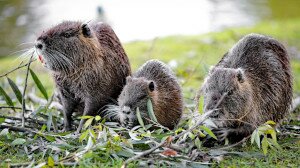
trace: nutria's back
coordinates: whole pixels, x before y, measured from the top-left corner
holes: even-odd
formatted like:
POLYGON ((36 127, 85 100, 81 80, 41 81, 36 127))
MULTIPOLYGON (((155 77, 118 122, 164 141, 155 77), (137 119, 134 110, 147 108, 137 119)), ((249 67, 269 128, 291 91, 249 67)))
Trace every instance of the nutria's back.
POLYGON ((181 89, 173 72, 163 63, 159 61, 155 60, 150 60, 145 63, 132 77, 127 77, 127 82, 121 94, 118 99, 119 110, 118 115, 120 121, 123 126, 129 127, 133 126, 137 124, 136 109, 138 106, 141 113, 144 118, 149 118, 147 110, 147 100, 150 99, 153 105, 153 110, 157 119, 159 123, 166 127, 173 128, 180 120, 183 108, 183 105, 181 89))
POLYGON ((280 121, 288 112, 291 104, 292 96, 292 80, 289 59, 287 52, 282 44, 270 37, 256 34, 250 34, 241 39, 229 52, 225 54, 221 60, 210 72, 203 86, 205 102, 204 110, 207 111, 217 108, 211 115, 218 127, 225 127, 237 129, 236 132, 249 134, 254 127, 264 123, 268 120, 272 120, 276 122, 280 121), (244 123, 231 120, 232 119, 241 119, 244 123), (244 128, 242 125, 248 125, 251 129, 244 128), (218 107, 214 107, 219 103, 218 107))

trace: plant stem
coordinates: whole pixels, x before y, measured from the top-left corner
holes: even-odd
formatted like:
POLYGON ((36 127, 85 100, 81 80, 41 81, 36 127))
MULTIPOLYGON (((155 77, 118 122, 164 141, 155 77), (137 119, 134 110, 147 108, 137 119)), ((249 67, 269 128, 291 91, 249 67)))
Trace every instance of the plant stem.
POLYGON ((22 96, 22 125, 20 126, 24 127, 25 123, 25 114, 26 110, 25 99, 25 95, 28 82, 28 78, 30 66, 32 61, 33 56, 33 52, 30 58, 28 63, 27 64, 27 68, 25 82, 24 88, 22 96))

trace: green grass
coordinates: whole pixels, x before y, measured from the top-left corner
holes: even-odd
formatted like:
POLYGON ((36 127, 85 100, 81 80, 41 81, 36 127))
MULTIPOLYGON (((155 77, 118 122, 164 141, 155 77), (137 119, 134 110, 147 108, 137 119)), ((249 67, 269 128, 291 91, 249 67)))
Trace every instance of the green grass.
MULTIPOLYGON (((193 97, 195 92, 201 85, 209 67, 217 63, 220 58, 243 36, 250 33, 259 33, 272 36, 282 42, 288 49, 293 48, 300 50, 300 19, 292 19, 294 20, 264 22, 249 28, 235 28, 226 30, 219 32, 215 32, 202 35, 188 36, 174 36, 162 38, 158 38, 152 41, 140 41, 124 44, 124 47, 129 57, 133 71, 134 71, 146 61, 150 59, 158 59, 168 63, 176 63, 174 69, 183 87, 184 95, 186 103, 190 103, 193 97)), ((296 167, 300 165, 299 161, 300 155, 300 139, 285 137, 280 137, 279 143, 283 149, 282 151, 270 151, 266 157, 255 157, 227 156, 223 162, 213 164, 217 167, 278 167, 296 167)), ((53 89, 53 82, 47 70, 41 66, 39 62, 35 62, 32 67, 43 83, 50 94, 53 89)), ((300 95, 300 61, 295 59, 292 54, 291 62, 294 79, 294 95, 300 95)), ((14 57, 0 58, 0 75, 15 67, 21 62, 14 57)), ((23 153, 13 153, 0 154, 0 160, 11 159, 12 162, 29 161, 27 157, 22 157, 23 153)), ((98 160, 97 156, 85 158, 80 162, 81 166, 89 166, 98 160)), ((234 149, 243 152, 261 152, 256 146, 246 145, 245 147, 234 149)), ((9 75, 14 80, 25 76, 25 70, 21 70, 9 75)), ((97 165, 104 167, 119 167, 123 164, 121 160, 116 160, 115 163, 108 163, 104 165, 97 165)), ((34 84, 31 82, 30 87, 34 84)))

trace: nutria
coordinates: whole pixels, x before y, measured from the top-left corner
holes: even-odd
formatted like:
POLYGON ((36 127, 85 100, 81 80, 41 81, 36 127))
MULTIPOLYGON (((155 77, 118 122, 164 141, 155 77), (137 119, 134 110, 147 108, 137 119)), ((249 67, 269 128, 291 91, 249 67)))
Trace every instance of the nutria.
MULTIPOLYGON (((86 23, 70 21, 66 21, 57 25, 42 33, 37 39, 35 47, 40 59, 48 69, 52 71, 55 82, 64 110, 64 131, 71 130, 71 117, 74 109, 81 109, 78 111, 83 111, 83 115, 95 115, 101 108, 117 99, 125 83, 127 76, 131 74, 130 64, 123 48, 117 36, 109 25, 102 23, 86 23)), ((82 120, 77 130, 80 131, 84 120, 82 120)))
POLYGON ((110 106, 107 110, 109 115, 112 116, 113 112, 114 110, 115 114, 113 116, 115 118, 120 122, 122 126, 130 128, 138 124, 136 113, 137 106, 139 108, 141 115, 146 123, 150 121, 145 119, 147 118, 150 119, 147 109, 147 102, 149 97, 153 105, 153 110, 158 122, 162 125, 171 129, 173 129, 180 120, 183 109, 183 103, 181 89, 179 85, 175 76, 170 68, 166 65, 160 61, 156 60, 150 60, 145 63, 131 78, 129 75, 126 79, 126 84, 123 89, 118 99, 118 106, 110 106))
POLYGON ((202 92, 204 95, 204 113, 213 111, 209 116, 217 127, 214 132, 218 135, 218 139, 223 140, 228 137, 245 137, 252 133, 256 127, 264 123, 269 120, 279 122, 289 111, 292 99, 292 79, 288 54, 284 46, 273 38, 257 34, 249 34, 243 38, 227 53, 223 57, 216 66, 211 69, 202 87, 202 92))

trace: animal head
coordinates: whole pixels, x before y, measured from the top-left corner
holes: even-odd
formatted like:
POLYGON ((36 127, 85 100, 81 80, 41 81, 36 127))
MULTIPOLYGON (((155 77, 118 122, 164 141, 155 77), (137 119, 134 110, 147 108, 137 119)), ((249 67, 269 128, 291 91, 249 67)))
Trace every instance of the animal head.
POLYGON ((39 58, 44 65, 51 70, 56 71, 66 71, 70 69, 70 68, 74 68, 85 60, 90 53, 95 53, 97 46, 95 46, 97 38, 95 36, 89 25, 81 22, 65 21, 55 26, 44 32, 37 38, 35 46, 39 58))
MULTIPOLYGON (((204 96, 204 112, 208 112, 212 110, 214 111, 210 115, 211 118, 214 118, 219 120, 231 118, 235 118, 247 110, 248 106, 249 99, 251 99, 251 88, 248 81, 246 76, 244 70, 240 69, 241 68, 236 69, 228 68, 214 68, 210 70, 209 74, 204 83, 202 89, 204 96)), ((221 121, 217 123, 222 123, 221 121)))
POLYGON ((140 78, 136 78, 128 76, 126 79, 126 84, 123 89, 118 99, 118 104, 120 109, 119 112, 118 116, 121 124, 127 127, 131 127, 137 124, 136 110, 138 107, 140 111, 142 116, 146 116, 147 108, 147 100, 148 100, 150 96, 156 89, 156 85, 154 81, 148 80, 142 77, 140 78))

